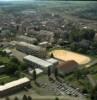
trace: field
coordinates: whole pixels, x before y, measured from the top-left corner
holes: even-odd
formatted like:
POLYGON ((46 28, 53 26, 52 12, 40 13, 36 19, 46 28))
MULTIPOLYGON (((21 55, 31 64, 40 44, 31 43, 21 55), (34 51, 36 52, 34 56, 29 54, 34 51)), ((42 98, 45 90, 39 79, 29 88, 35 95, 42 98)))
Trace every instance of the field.
POLYGON ((59 59, 66 61, 71 60, 75 60, 77 63, 82 65, 85 64, 89 63, 91 60, 89 57, 76 53, 70 51, 64 50, 54 50, 50 52, 53 53, 54 57, 58 58, 59 59))

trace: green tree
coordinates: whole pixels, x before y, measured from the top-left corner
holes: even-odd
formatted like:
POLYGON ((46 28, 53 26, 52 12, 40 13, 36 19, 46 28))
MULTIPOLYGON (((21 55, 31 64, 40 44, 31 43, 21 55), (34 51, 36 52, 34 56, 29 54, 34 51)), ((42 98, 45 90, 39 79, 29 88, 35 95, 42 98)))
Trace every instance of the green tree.
POLYGON ((26 70, 27 68, 27 64, 25 63, 21 63, 20 66, 21 71, 22 70, 26 70))
POLYGON ((54 58, 54 56, 52 52, 50 55, 51 58, 54 58))
POLYGON ((30 96, 28 96, 28 100, 32 100, 32 97, 30 96))
POLYGON ((18 68, 17 64, 16 64, 12 62, 8 62, 10 63, 6 64, 6 73, 9 74, 14 74, 18 69, 18 68))
POLYGON ((19 100, 18 97, 15 97, 14 100, 19 100))
POLYGON ((55 70, 54 74, 57 79, 58 73, 58 69, 56 67, 55 70))
POLYGON ((51 74, 51 69, 52 68, 48 67, 48 78, 51 74))
POLYGON ((22 99, 23 100, 28 100, 26 95, 24 95, 22 99))
POLYGON ((55 100, 59 100, 58 96, 57 98, 56 96, 55 100))
POLYGON ((1 60, 0 63, 0 65, 3 65, 4 64, 1 60))
POLYGON ((37 76, 36 75, 36 71, 34 69, 33 74, 33 80, 36 81, 37 76))
POLYGON ((20 64, 19 60, 17 58, 13 57, 11 60, 11 62, 15 63, 16 64, 20 64))
POLYGON ((91 100, 97 100, 97 85, 92 89, 91 94, 91 100))

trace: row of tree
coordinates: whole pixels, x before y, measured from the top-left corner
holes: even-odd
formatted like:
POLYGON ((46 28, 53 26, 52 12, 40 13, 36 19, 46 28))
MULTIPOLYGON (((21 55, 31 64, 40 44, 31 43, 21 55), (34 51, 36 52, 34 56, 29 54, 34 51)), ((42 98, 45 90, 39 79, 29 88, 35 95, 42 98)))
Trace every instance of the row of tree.
MULTIPOLYGON (((31 98, 33 97, 24 95, 22 98, 22 100, 31 100, 35 100, 31 98)), ((8 97, 6 97, 5 100, 12 100, 8 97)), ((15 97, 14 100, 21 100, 17 97, 15 97)), ((55 100, 59 100, 58 96, 57 98, 56 96, 55 100)))

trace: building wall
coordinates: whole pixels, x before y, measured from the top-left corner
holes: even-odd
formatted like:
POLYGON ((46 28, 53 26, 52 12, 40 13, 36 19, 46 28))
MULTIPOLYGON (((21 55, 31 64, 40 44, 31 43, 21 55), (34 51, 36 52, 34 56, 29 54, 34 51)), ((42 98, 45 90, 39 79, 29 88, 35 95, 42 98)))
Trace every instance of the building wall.
POLYGON ((14 87, 1 91, 0 92, 0 97, 3 97, 7 95, 12 94, 21 90, 26 86, 29 86, 30 85, 30 81, 23 84, 19 85, 18 85, 14 87))
POLYGON ((42 58, 46 58, 47 54, 46 49, 42 48, 38 48, 36 49, 25 46, 24 46, 17 44, 16 47, 16 49, 30 55, 32 55, 42 58))
POLYGON ((53 66, 44 67, 40 65, 33 62, 31 62, 27 60, 24 59, 25 62, 29 64, 34 68, 39 68, 43 70, 45 74, 46 72, 47 74, 48 68, 49 67, 51 67, 52 70, 53 66))

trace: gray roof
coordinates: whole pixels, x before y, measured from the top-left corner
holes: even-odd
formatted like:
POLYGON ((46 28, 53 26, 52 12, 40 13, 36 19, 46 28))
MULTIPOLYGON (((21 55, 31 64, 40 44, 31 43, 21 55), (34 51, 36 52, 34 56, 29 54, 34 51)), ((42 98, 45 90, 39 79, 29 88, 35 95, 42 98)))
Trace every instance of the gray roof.
POLYGON ((24 56, 24 60, 26 60, 30 62, 34 63, 41 66, 41 67, 45 67, 44 68, 52 66, 52 64, 51 63, 39 58, 34 56, 29 55, 25 57, 24 56))
POLYGON ((34 50, 38 50, 36 51, 41 50, 45 50, 39 46, 33 45, 34 44, 30 44, 26 42, 17 42, 17 45, 22 46, 24 46, 34 50))
POLYGON ((17 36, 17 38, 22 39, 33 41, 33 40, 36 41, 38 39, 29 37, 28 36, 20 35, 21 36, 17 36))

